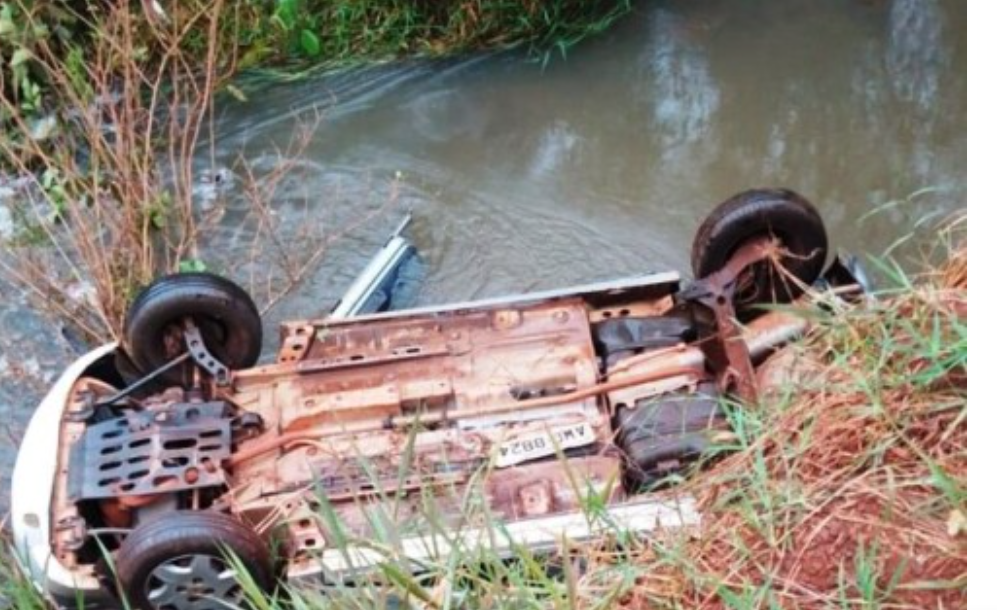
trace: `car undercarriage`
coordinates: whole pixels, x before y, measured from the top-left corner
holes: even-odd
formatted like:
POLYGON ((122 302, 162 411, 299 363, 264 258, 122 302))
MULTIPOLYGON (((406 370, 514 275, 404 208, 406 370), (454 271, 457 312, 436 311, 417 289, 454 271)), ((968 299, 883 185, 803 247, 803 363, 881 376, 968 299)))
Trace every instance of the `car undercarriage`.
MULTIPOLYGON (((791 192, 766 190, 726 202, 703 226, 694 246, 695 281, 686 287, 673 272, 555 291, 439 307, 282 323, 275 362, 259 366, 259 317, 248 295, 233 283, 209 274, 168 275, 147 288, 131 307, 123 346, 109 346, 68 380, 59 424, 47 543, 52 559, 76 581, 142 608, 222 607, 240 604, 240 588, 217 550, 220 543, 230 548, 265 588, 277 580, 320 579, 336 568, 343 535, 355 540, 376 534, 372 513, 390 514, 400 540, 442 526, 455 531, 510 526, 584 512, 593 494, 611 506, 632 507, 640 492, 659 486, 707 455, 716 435, 726 430, 723 397, 754 401, 758 391, 753 367, 805 330, 806 321, 789 311, 759 309, 756 305, 791 301, 808 287, 844 275, 839 262, 824 270, 827 242, 815 210, 791 192)), ((43 587, 48 568, 29 556, 27 569, 43 587)), ((15 499, 15 518, 34 514, 15 499)))

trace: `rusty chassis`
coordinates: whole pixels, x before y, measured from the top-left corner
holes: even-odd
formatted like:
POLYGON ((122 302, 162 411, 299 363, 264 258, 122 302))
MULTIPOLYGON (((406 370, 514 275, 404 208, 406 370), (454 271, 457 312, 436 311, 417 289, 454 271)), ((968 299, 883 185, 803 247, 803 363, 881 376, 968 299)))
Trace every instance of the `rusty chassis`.
MULTIPOLYGON (((205 274, 169 277, 151 286, 132 306, 126 344, 103 346, 69 367, 35 414, 20 454, 14 480, 13 527, 25 572, 59 603, 117 604, 123 594, 136 608, 199 608, 239 604, 238 588, 218 585, 227 572, 211 569, 214 553, 196 534, 231 543, 254 575, 266 581, 279 574, 255 541, 280 548, 280 578, 340 582, 390 559, 416 569, 461 547, 488 546, 505 553, 517 544, 548 551, 564 536, 580 542, 599 535, 608 521, 639 532, 694 527, 698 519, 690 503, 638 495, 696 461, 726 424, 719 400, 726 395, 754 404, 760 392, 754 370, 767 356, 806 331, 807 322, 786 310, 744 313, 745 296, 763 272, 784 276, 794 297, 818 278, 785 278, 789 263, 818 255, 820 273, 827 241, 804 247, 779 230, 777 214, 727 248, 725 263, 682 288, 678 274, 668 273, 470 303, 359 315, 373 298, 389 301, 379 285, 410 248, 396 232, 365 276, 365 287, 351 290, 340 314, 282 324, 275 363, 253 366, 260 339, 244 330, 258 323, 252 303, 234 284, 205 274), (348 543, 382 533, 391 530, 390 553, 348 543), (610 509, 601 521, 584 513, 591 493, 609 500, 610 509), (123 589, 113 585, 105 556, 127 562, 118 572, 123 589), (174 556, 155 545, 159 535, 187 550, 174 556), (179 587, 170 579, 177 569, 202 574, 179 587)), ((816 213, 775 191, 779 214, 791 201, 794 222, 811 222, 816 213)), ((710 217, 711 240, 696 236, 711 249, 725 235, 722 220, 710 217)), ((852 285, 854 278, 835 262, 832 275, 852 285)))

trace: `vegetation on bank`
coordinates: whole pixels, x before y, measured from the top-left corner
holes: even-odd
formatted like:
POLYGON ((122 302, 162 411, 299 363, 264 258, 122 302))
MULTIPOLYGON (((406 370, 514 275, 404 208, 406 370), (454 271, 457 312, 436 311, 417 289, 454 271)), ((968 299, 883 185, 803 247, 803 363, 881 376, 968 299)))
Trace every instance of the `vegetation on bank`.
MULTIPOLYGON (((692 530, 637 537, 611 523, 598 490, 582 490, 587 516, 610 532, 602 542, 589 545, 567 544, 545 556, 515 548, 512 559, 461 545, 450 559, 425 564, 418 573, 392 554, 402 524, 383 511, 371 511, 372 538, 348 543, 384 555, 385 561, 373 573, 343 588, 286 590, 272 598, 250 585, 249 606, 255 610, 341 608, 652 608, 817 609, 821 610, 955 608, 967 605, 968 525, 967 449, 968 263, 966 246, 949 248, 945 264, 913 280, 892 266, 882 267, 892 286, 863 302, 849 303, 826 297, 800 312, 814 321, 809 337, 775 356, 776 367, 762 373, 780 379, 758 404, 726 404, 731 433, 721 438, 701 466, 671 488, 650 493, 662 497, 694 497, 702 514, 701 524, 692 530)), ((43 608, 43 601, 14 570, 9 558, 0 562, 0 595, 19 608, 43 608)), ((458 540, 427 504, 423 517, 430 533, 458 540)), ((334 512, 327 506, 321 512, 331 532, 341 532, 334 512)))
POLYGON ((116 336, 126 301, 138 286, 165 270, 173 269, 196 249, 198 229, 191 193, 196 184, 193 150, 201 144, 212 108, 216 86, 232 68, 224 63, 223 14, 227 1, 210 0, 199 3, 182 3, 190 12, 157 30, 129 2, 101 3, 100 19, 88 22, 82 35, 68 3, 39 2, 30 13, 23 3, 15 13, 7 2, 0 9, 0 30, 22 39, 7 63, 13 79, 0 80, 0 118, 5 132, 0 139, 0 177, 7 192, 2 204, 12 221, 1 236, 0 276, 21 288, 38 305, 90 341, 116 336), (57 11, 62 10, 68 33, 58 26, 57 11), (86 40, 86 48, 62 40, 86 40), (9 26, 11 15, 24 21, 9 26))
MULTIPOLYGON (((630 10, 629 0, 444 0, 429 2, 405 0, 346 0, 338 3, 321 0, 239 0, 227 3, 219 14, 218 44, 214 45, 197 30, 180 38, 179 52, 206 59, 210 52, 215 64, 240 68, 275 67, 292 70, 319 63, 327 65, 389 59, 418 55, 439 55, 528 45, 532 57, 548 60, 553 54, 564 55, 568 49, 587 37, 600 32, 630 10)), ((133 48, 149 62, 156 62, 164 49, 157 49, 156 37, 189 23, 211 3, 159 0, 97 2, 93 0, 6 0, 0 3, 0 74, 6 93, 26 109, 43 108, 50 76, 38 66, 36 55, 41 48, 56 57, 66 71, 82 77, 92 52, 110 34, 102 24, 107 11, 128 10, 133 48)))
POLYGON ((650 601, 660 596, 662 582, 676 588, 675 607, 728 608, 958 608, 967 604, 967 446, 968 266, 965 245, 951 250, 947 263, 914 281, 895 267, 883 267, 893 287, 877 294, 875 300, 852 304, 825 302, 810 312, 816 325, 808 340, 792 347, 771 363, 781 379, 760 405, 731 405, 728 415, 735 435, 729 447, 736 453, 684 486, 701 501, 705 518, 700 537, 679 552, 661 551, 644 575, 649 585, 637 592, 650 601))
MULTIPOLYGON (((35 304, 51 312, 81 338, 97 341, 118 336, 125 305, 140 287, 159 274, 198 266, 198 246, 212 221, 194 206, 193 195, 201 180, 194 165, 195 149, 210 151, 214 95, 221 90, 242 96, 230 79, 240 69, 272 66, 293 74, 334 64, 418 55, 434 55, 529 45, 531 56, 544 61, 605 28, 629 10, 629 0, 472 0, 468 1, 352 0, 329 2, 314 0, 110 0, 0 0, 0 244, 0 277, 22 288, 35 304)), ((265 226, 266 192, 272 192, 286 170, 278 169, 268 175, 243 176, 259 224, 265 226)), ((316 252, 310 249, 301 260, 281 265, 281 292, 298 281, 316 252)))

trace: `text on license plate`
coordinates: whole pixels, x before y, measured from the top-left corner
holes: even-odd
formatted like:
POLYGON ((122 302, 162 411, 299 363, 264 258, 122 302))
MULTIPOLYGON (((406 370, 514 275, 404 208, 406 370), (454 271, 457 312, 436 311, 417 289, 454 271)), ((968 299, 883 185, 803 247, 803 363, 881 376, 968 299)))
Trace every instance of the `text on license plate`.
POLYGON ((584 446, 595 442, 596 438, 592 426, 586 422, 581 423, 555 427, 520 436, 512 440, 502 442, 498 447, 498 454, 495 464, 500 468, 539 458, 556 454, 558 446, 561 450, 584 446))

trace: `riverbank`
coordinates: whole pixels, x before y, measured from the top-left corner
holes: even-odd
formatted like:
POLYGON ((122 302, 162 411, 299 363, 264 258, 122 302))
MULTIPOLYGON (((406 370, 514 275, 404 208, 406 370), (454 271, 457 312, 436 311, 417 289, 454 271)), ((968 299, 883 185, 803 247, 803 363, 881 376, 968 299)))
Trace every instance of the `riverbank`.
POLYGON ((546 63, 592 35, 601 33, 631 9, 629 0, 521 0, 445 0, 437 2, 412 2, 401 0, 355 0, 333 3, 311 0, 241 1, 227 4, 216 14, 216 32, 186 32, 186 28, 217 9, 211 0, 180 3, 162 1, 116 2, 98 8, 77 0, 60 0, 43 3, 4 2, 0 19, 0 87, 27 112, 56 108, 59 100, 53 99, 53 75, 45 65, 50 55, 66 73, 79 80, 86 80, 91 56, 109 41, 139 49, 144 63, 153 68, 168 53, 186 54, 198 69, 220 68, 229 73, 250 69, 269 69, 285 74, 320 71, 342 66, 414 57, 437 57, 526 46, 531 58, 546 63), (127 13, 128 30, 109 30, 104 22, 108 13, 127 13), (159 49, 157 42, 165 36, 177 37, 179 44, 173 49, 159 49))

